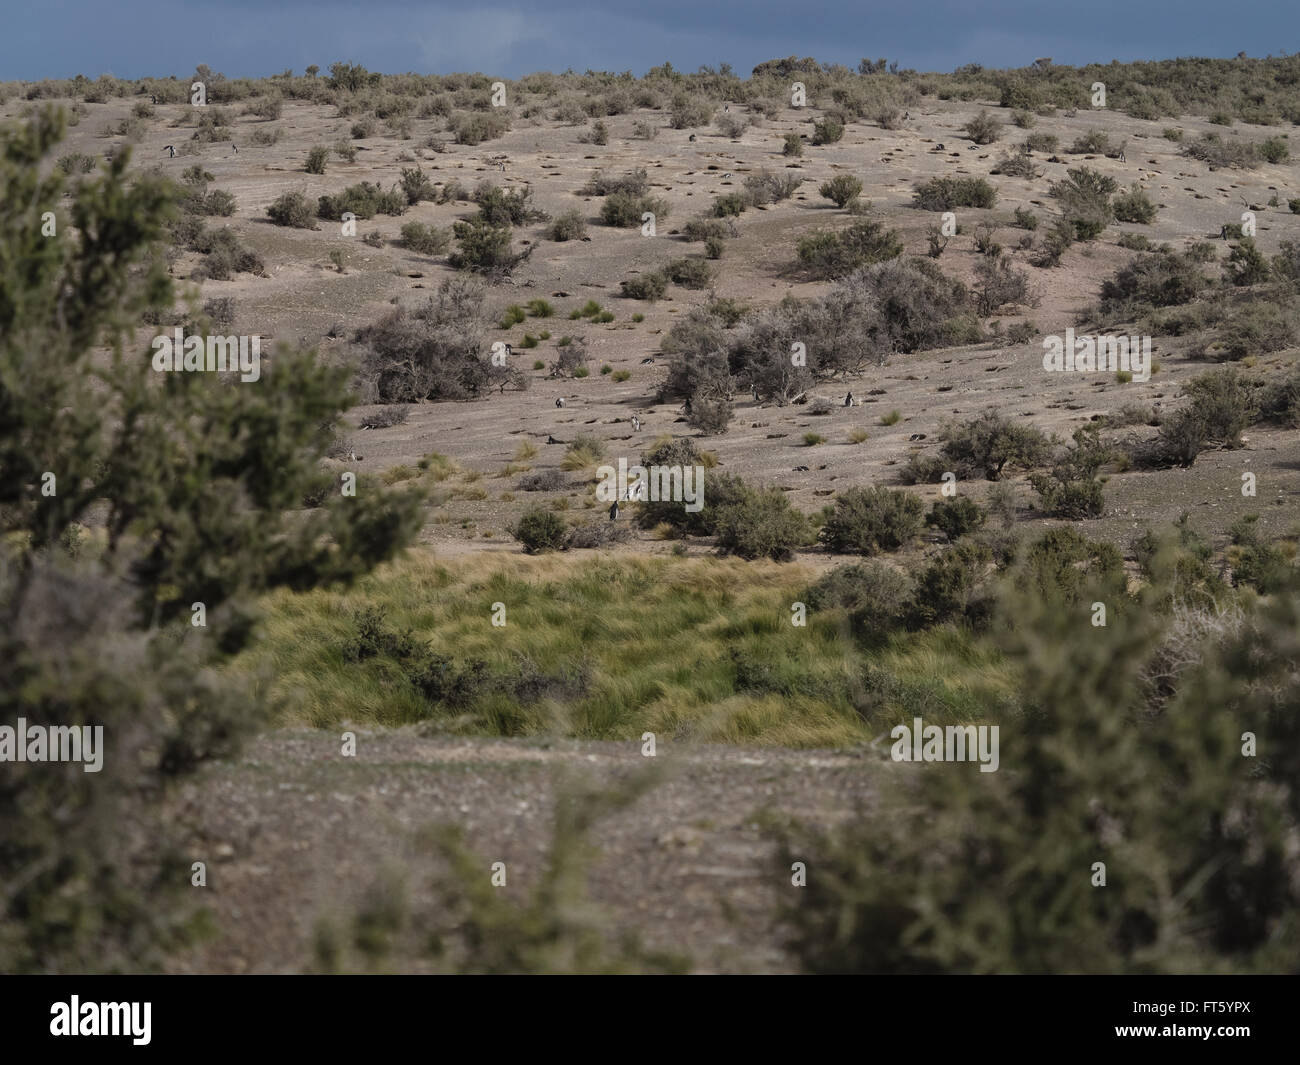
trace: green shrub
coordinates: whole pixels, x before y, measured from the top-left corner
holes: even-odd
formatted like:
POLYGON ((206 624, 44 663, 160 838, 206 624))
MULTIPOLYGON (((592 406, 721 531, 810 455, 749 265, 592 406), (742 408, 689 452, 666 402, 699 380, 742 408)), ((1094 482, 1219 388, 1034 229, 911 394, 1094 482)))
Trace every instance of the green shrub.
POLYGON ((502 136, 509 128, 509 119, 497 109, 491 112, 474 112, 455 116, 451 123, 451 129, 458 144, 473 146, 502 136))
POLYGON ((719 218, 699 218, 688 221, 683 228, 683 237, 689 241, 705 241, 713 237, 724 239, 732 234, 731 229, 731 224, 719 218))
POLYGON ((1226 277, 1233 285, 1242 286, 1257 284, 1268 280, 1271 270, 1268 260, 1256 245, 1253 237, 1242 237, 1233 247, 1226 265, 1226 277))
POLYGON ((527 511, 511 531, 512 535, 523 544, 526 552, 532 554, 550 550, 566 550, 570 535, 565 521, 553 511, 538 506, 527 511))
POLYGON ((1022 207, 1016 207, 1014 214, 1015 225, 1030 231, 1036 230, 1039 223, 1038 217, 1031 211, 1022 207))
POLYGON ((717 547, 722 554, 733 554, 746 559, 768 558, 777 561, 788 561, 794 557, 794 549, 806 545, 812 536, 807 516, 793 508, 785 494, 776 489, 750 495, 738 502, 721 507, 716 517, 717 547))
POLYGON ((317 228, 311 204, 301 192, 289 192, 283 194, 268 207, 268 216, 275 225, 298 228, 313 229, 317 228))
POLYGON ((939 500, 932 506, 925 519, 926 525, 934 527, 944 534, 949 541, 954 541, 982 527, 987 519, 987 512, 973 500, 965 495, 952 498, 939 500))
POLYGON ((1038 494, 1044 511, 1051 516, 1073 520, 1100 517, 1103 511, 1103 480, 1096 475, 1101 467, 1115 456, 1115 450, 1100 441, 1098 425, 1077 429, 1073 435, 1074 446, 1055 462, 1049 474, 1031 474, 1031 485, 1038 494))
POLYGON ((749 205, 748 198, 742 193, 736 192, 717 195, 713 203, 712 212, 716 218, 739 217, 749 205))
POLYGON ((1066 180, 1053 183, 1050 188, 1050 195, 1059 200, 1064 218, 1073 225, 1076 240, 1094 240, 1115 217, 1110 195, 1119 187, 1115 179, 1088 167, 1069 169, 1066 180))
POLYGON ((532 192, 530 187, 514 190, 507 190, 483 181, 474 191, 473 200, 479 206, 478 220, 493 226, 521 226, 540 219, 544 215, 530 204, 532 192))
POLYGON ((646 271, 633 278, 626 279, 620 283, 621 295, 627 298, 654 302, 663 297, 666 293, 669 282, 667 276, 659 271, 646 271))
POLYGON ((881 222, 863 219, 840 231, 817 231, 798 240, 797 250, 800 263, 814 275, 821 278, 839 278, 851 273, 860 267, 896 258, 902 254, 903 245, 896 230, 886 230, 881 222))
POLYGON ((507 225, 493 226, 477 218, 469 221, 458 221, 453 224, 453 233, 461 248, 448 259, 453 267, 494 276, 507 275, 531 253, 531 246, 527 251, 517 254, 512 251, 511 228, 507 225))
POLYGON ((914 584, 907 576, 883 561, 872 560, 865 562, 839 566, 827 572, 805 592, 804 599, 812 610, 845 609, 856 634, 870 640, 877 641, 904 627, 910 611, 914 584))
POLYGON ((1126 192, 1118 194, 1113 200, 1112 207, 1116 220, 1129 223, 1150 224, 1156 216, 1158 208, 1144 192, 1135 186, 1126 192))
POLYGON ((820 185, 819 194, 835 203, 837 207, 843 208, 858 198, 862 191, 863 187, 861 180, 851 175, 845 174, 839 174, 820 185))
POLYGON ((395 188, 386 192, 378 186, 364 181, 358 184, 349 186, 335 196, 322 196, 318 199, 317 214, 319 218, 340 221, 344 213, 352 213, 359 219, 368 219, 379 213, 395 216, 403 214, 408 206, 405 193, 395 188))
POLYGON ((308 173, 321 175, 325 173, 329 152, 327 148, 320 146, 315 146, 309 150, 305 164, 305 168, 308 173))
POLYGON ((814 123, 812 142, 816 147, 837 142, 842 139, 844 131, 844 125, 836 119, 830 116, 821 121, 814 123))
POLYGON ((924 506, 916 496, 899 490, 880 487, 863 488, 855 487, 845 490, 836 497, 834 509, 821 529, 819 538, 830 550, 868 555, 897 550, 915 538, 923 526, 924 506))
POLYGON ((946 211, 959 207, 992 208, 996 200, 996 189, 984 179, 963 177, 937 177, 917 185, 914 190, 913 205, 923 210, 946 211))
POLYGON ((571 240, 579 240, 586 236, 587 228, 585 219, 581 211, 575 208, 565 211, 556 217, 546 231, 546 238, 555 242, 563 242, 571 240))
POLYGON ((691 289, 703 289, 708 287, 713 280, 713 272, 704 260, 691 258, 681 258, 671 261, 663 270, 670 282, 691 289))
POLYGON ((1155 254, 1139 255, 1119 269, 1113 277, 1104 281, 1101 290, 1101 304, 1108 312, 1144 305, 1163 307, 1185 304, 1193 300, 1207 283, 1194 260, 1184 255, 1163 251, 1155 254))
POLYGON ((988 546, 970 541, 964 541, 940 553, 927 564, 918 577, 907 616, 908 624, 915 629, 966 619, 975 622, 984 621, 984 604, 978 596, 993 553, 988 546))
POLYGON ((1212 170, 1220 167, 1253 169, 1258 163, 1258 151, 1254 144, 1236 139, 1224 140, 1219 133, 1205 133, 1196 141, 1185 145, 1182 151, 1183 155, 1207 163, 1212 170))
POLYGON ((1002 126, 1000 121, 986 110, 981 110, 974 118, 967 122, 963 128, 968 138, 980 145, 984 145, 992 143, 1000 137, 1002 126))
POLYGON ((409 205, 414 206, 423 201, 437 201, 437 191, 428 177, 419 166, 405 168, 401 170, 399 183, 409 205))
POLYGON ((450 245, 450 234, 446 231, 417 221, 413 221, 403 225, 401 229, 401 242, 403 246, 418 253, 432 256, 444 254, 450 245))
POLYGON ((605 225, 623 228, 640 227, 643 223, 643 214, 650 213, 654 215, 657 223, 668 216, 668 203, 663 199, 647 195, 637 196, 627 193, 615 192, 606 197, 601 209, 601 220, 605 225))
POLYGON ((1281 164, 1289 161, 1289 145, 1284 137, 1272 137, 1260 143, 1258 147, 1259 154, 1265 161, 1274 164, 1281 164))
POLYGON ((990 411, 961 423, 948 423, 940 430, 942 458, 950 464, 947 468, 961 475, 967 471, 983 475, 988 480, 998 481, 1005 467, 1031 468, 1042 463, 1047 455, 1051 441, 1035 427, 1011 419, 995 411, 990 411))
POLYGON ((798 158, 803 156, 803 139, 801 135, 797 133, 791 133, 785 135, 783 142, 783 155, 792 158, 798 158))

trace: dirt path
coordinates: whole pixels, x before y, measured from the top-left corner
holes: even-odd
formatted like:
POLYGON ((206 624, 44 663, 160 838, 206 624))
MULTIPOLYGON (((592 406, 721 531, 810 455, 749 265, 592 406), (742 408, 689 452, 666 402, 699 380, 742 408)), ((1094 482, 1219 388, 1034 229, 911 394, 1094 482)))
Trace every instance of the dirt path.
POLYGON ((901 771, 875 751, 814 751, 659 744, 655 759, 644 758, 637 743, 429 738, 407 729, 358 734, 356 757, 342 757, 337 733, 280 730, 260 737, 235 761, 210 767, 178 797, 176 815, 191 831, 192 858, 208 863, 207 901, 220 929, 215 937, 171 966, 177 972, 294 972, 310 965, 313 930, 322 915, 346 913, 383 872, 395 872, 408 886, 414 906, 429 902, 428 885, 435 866, 419 831, 441 821, 459 824, 482 861, 485 880, 494 861, 506 862, 509 892, 522 896, 537 880, 548 847, 557 783, 568 777, 609 785, 654 766, 663 780, 632 805, 599 822, 592 835, 599 852, 590 880, 590 895, 618 928, 634 928, 648 946, 689 952, 703 971, 788 971, 793 965, 773 921, 779 892, 795 891, 756 822, 763 810, 825 824, 870 807, 882 776, 901 771))

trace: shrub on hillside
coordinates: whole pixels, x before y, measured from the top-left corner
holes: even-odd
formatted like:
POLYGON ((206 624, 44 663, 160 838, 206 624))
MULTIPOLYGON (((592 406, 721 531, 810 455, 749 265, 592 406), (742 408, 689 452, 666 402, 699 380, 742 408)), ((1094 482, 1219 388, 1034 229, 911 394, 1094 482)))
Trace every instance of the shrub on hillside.
POLYGON ((746 559, 768 558, 778 562, 793 559, 795 549, 805 545, 811 540, 811 530, 807 517, 801 512, 793 508, 784 493, 773 489, 750 494, 738 502, 721 508, 716 517, 717 547, 722 554, 733 554, 746 559))
POLYGON ((996 190, 987 180, 980 178, 958 177, 936 177, 917 185, 914 190, 913 206, 924 210, 947 211, 959 207, 992 208, 996 201, 996 190))
POLYGON ((861 180, 851 175, 845 174, 839 174, 824 182, 819 189, 819 194, 835 203, 837 207, 843 208, 860 196, 863 188, 861 180))
POLYGON ((445 230, 419 222, 413 221, 403 225, 401 231, 401 242, 404 247, 417 253, 434 256, 444 254, 450 245, 450 234, 445 230))
POLYGON ((533 554, 550 550, 565 550, 569 545, 569 530, 564 520, 552 510, 538 507, 527 511, 511 530, 511 534, 524 545, 526 553, 533 554))
POLYGON ((984 145, 992 143, 1000 137, 1002 128, 1001 122, 986 110, 981 110, 976 116, 966 123, 963 128, 968 138, 977 144, 984 145))
POLYGON ((827 572, 805 592, 804 599, 812 610, 845 609, 855 632, 866 639, 878 640, 903 627, 909 615, 914 584, 909 577, 883 561, 872 560, 865 562, 839 566, 827 572))
POLYGON ((606 196, 601 208, 601 220, 603 224, 614 227, 629 228, 639 227, 644 223, 643 214, 649 213, 654 215, 657 223, 668 217, 669 209, 667 202, 661 198, 645 195, 639 196, 628 193, 616 192, 606 196))
POLYGON ((982 527, 987 519, 987 512, 977 503, 966 495, 953 498, 939 500, 932 506, 925 519, 926 525, 937 528, 950 541, 954 541, 982 527))
POLYGON ((897 550, 911 541, 920 531, 923 524, 924 506, 916 496, 900 490, 881 487, 853 487, 837 495, 834 508, 820 531, 819 539, 832 551, 868 555, 897 550))
POLYGON ((1126 223, 1149 224, 1153 221, 1159 208, 1151 201, 1144 191, 1135 186, 1129 190, 1116 195, 1112 203, 1113 212, 1117 221, 1126 223))
POLYGON ((897 230, 888 230, 878 221, 863 219, 840 231, 818 231, 797 240, 797 252, 800 263, 815 277, 826 279, 840 278, 864 266, 895 258, 902 254, 903 246, 897 230))
POLYGON ((566 211, 555 217, 546 232, 547 239, 556 242, 563 242, 571 240, 579 240, 586 236, 587 230, 586 221, 581 211, 575 208, 566 211))
POLYGON ((283 194, 268 207, 268 216, 275 225, 298 228, 316 229, 315 213, 309 200, 300 192, 288 192, 283 194))
POLYGON ((995 411, 990 411, 963 422, 950 422, 941 429, 941 456, 959 476, 966 470, 992 481, 998 480, 1006 467, 1031 468, 1041 464, 1048 455, 1050 440, 1035 427, 1009 418, 995 411))

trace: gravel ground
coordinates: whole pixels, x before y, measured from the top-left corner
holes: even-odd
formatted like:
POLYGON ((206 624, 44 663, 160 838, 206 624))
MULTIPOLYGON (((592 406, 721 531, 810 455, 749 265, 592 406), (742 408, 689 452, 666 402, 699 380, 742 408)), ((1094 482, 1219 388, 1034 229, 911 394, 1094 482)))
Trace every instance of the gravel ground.
MULTIPOLYGON (((775 910, 781 892, 795 891, 757 823, 764 810, 824 825, 869 809, 883 775, 904 771, 875 750, 819 751, 660 744, 655 759, 643 757, 639 744, 563 741, 450 739, 406 729, 358 734, 355 757, 343 757, 337 733, 280 730, 260 737, 236 760, 210 767, 178 795, 175 815, 189 830, 192 859, 208 863, 206 898, 219 930, 199 948, 173 961, 175 972, 287 972, 311 967, 313 929, 321 916, 347 914, 381 871, 399 870, 415 904, 429 901, 428 884, 437 867, 420 830, 447 821, 461 826, 489 876, 492 862, 506 862, 509 892, 527 892, 544 866, 557 787, 567 778, 608 785, 654 767, 660 781, 636 802, 598 822, 591 837, 599 856, 591 869, 590 895, 616 928, 635 930, 647 946, 690 953, 697 971, 790 971, 794 966, 777 926, 775 910)), ((397 968, 420 969, 417 963, 393 963, 397 968)))

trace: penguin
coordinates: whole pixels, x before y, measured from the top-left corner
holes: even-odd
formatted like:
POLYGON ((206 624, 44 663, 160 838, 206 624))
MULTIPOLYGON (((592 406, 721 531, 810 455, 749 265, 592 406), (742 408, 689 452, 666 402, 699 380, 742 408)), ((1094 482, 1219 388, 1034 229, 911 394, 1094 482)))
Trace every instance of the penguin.
POLYGON ((238 148, 236 144, 232 142, 232 147, 233 153, 237 155, 238 153, 238 148))
POLYGON ((170 145, 164 147, 169 153, 169 158, 174 158, 176 153, 174 146, 170 145))
POLYGON ((558 444, 560 441, 555 440, 553 436, 548 435, 547 444, 558 444))
POLYGON ((688 140, 692 143, 696 141, 696 135, 692 133, 691 135, 690 133, 688 140))
POLYGON ((634 431, 640 431, 640 421, 639 417, 634 415, 631 419, 632 426, 634 431))
POLYGON ((617 500, 611 504, 609 511, 609 521, 616 521, 619 513, 619 505, 617 500))
POLYGON ((565 405, 565 401, 563 397, 557 397, 555 401, 555 406, 558 408, 563 408, 565 405))
POLYGON ((846 407, 852 407, 854 404, 854 399, 853 394, 851 391, 846 394, 843 405, 846 407))

